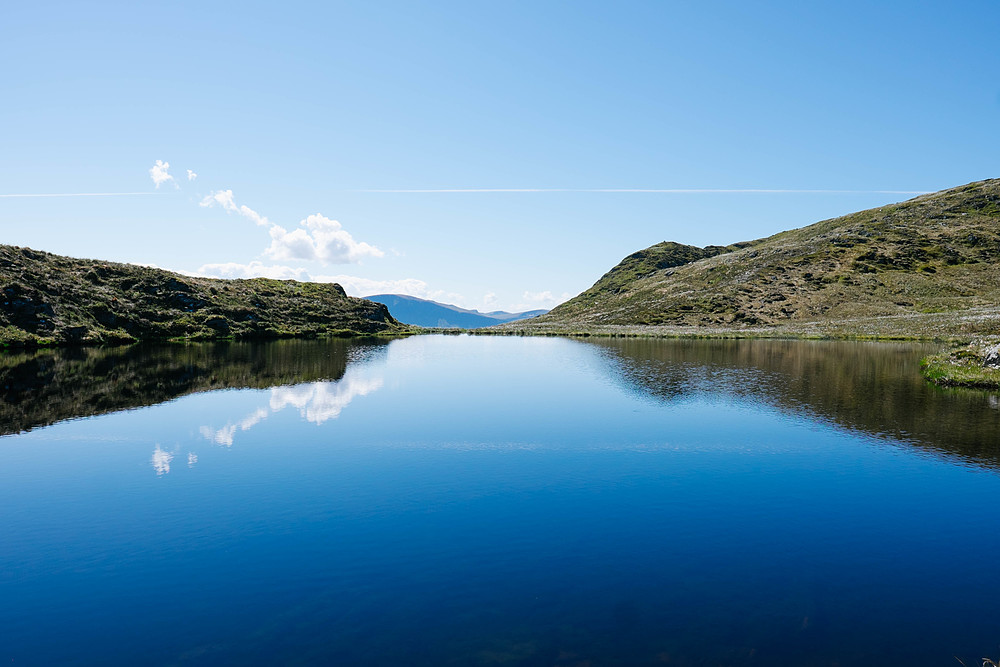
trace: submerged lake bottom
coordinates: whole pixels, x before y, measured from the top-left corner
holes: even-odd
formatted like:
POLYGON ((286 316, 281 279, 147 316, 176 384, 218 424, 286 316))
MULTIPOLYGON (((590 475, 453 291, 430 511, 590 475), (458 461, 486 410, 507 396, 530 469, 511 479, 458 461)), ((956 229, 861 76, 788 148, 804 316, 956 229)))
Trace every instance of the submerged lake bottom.
POLYGON ((919 377, 919 358, 938 348, 914 344, 796 341, 727 341, 421 336, 396 341, 288 341, 8 353, 0 364, 0 660, 13 664, 144 665, 291 664, 386 665, 952 665, 1000 658, 1000 622, 992 609, 1000 595, 1000 399, 987 391, 937 389, 919 377))

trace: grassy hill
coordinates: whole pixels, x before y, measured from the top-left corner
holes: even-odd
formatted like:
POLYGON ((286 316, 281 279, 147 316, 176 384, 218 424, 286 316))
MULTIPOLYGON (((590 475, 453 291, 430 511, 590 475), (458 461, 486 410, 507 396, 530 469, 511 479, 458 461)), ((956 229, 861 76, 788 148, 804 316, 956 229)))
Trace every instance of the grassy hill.
POLYGON ((699 248, 671 243, 658 244, 627 257, 585 292, 531 322, 505 325, 505 329, 530 332, 623 331, 673 334, 724 333, 775 335, 790 334, 941 337, 966 337, 1000 330, 1000 180, 992 179, 914 198, 908 201, 835 218, 759 240, 718 247, 699 248))
POLYGON ((126 342, 178 338, 201 340, 226 338, 245 339, 387 333, 400 332, 403 328, 382 304, 346 296, 340 285, 264 279, 228 280, 189 277, 160 269, 95 260, 76 259, 9 245, 0 245, 0 345, 27 345, 126 342))

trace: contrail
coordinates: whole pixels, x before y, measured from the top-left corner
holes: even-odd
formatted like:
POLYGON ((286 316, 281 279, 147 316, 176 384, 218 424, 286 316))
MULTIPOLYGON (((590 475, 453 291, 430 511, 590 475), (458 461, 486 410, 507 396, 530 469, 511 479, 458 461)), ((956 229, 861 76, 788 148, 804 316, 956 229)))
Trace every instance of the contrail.
POLYGON ((432 194, 449 193, 655 193, 678 194, 848 194, 888 194, 911 195, 927 194, 931 191, 915 190, 845 190, 823 189, 697 189, 665 188, 661 189, 645 188, 588 188, 584 189, 572 188, 440 188, 436 189, 353 189, 346 192, 365 193, 428 193, 432 194))
POLYGON ((165 193, 153 192, 113 192, 111 193, 37 193, 15 194, 0 194, 0 198, 29 198, 52 197, 93 197, 116 196, 135 196, 158 195, 165 193))

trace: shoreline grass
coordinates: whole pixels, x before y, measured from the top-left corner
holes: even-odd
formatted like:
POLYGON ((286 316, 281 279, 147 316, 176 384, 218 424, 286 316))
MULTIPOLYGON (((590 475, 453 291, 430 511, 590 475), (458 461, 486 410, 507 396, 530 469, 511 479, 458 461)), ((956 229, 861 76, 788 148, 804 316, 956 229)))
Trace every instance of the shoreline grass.
POLYGON ((930 355, 922 359, 920 372, 929 381, 941 387, 963 387, 995 390, 1000 388, 1000 367, 987 364, 987 360, 991 352, 997 350, 998 340, 980 340, 938 355, 930 355))

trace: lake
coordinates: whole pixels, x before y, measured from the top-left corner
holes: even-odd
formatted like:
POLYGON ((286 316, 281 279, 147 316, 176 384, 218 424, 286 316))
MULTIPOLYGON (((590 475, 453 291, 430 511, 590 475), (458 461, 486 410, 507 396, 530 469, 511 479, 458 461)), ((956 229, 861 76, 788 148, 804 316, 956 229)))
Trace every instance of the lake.
POLYGON ((918 376, 918 359, 936 346, 862 342, 728 341, 423 336, 389 342, 289 341, 9 353, 0 360, 0 658, 12 664, 152 665, 287 664, 384 665, 955 665, 1000 657, 1000 620, 992 609, 1000 597, 1000 401, 994 393, 935 388, 918 376))

